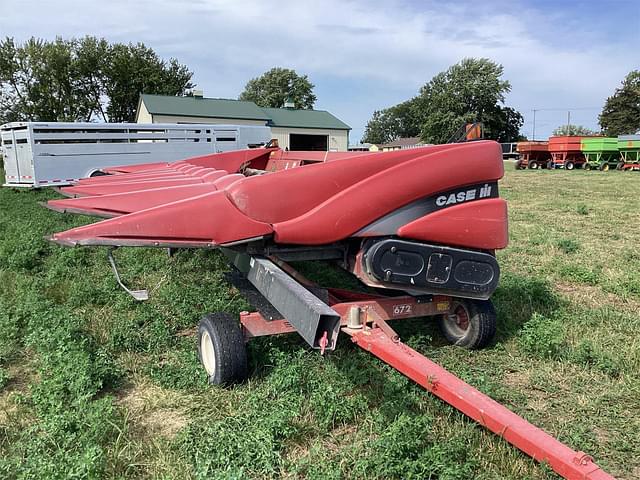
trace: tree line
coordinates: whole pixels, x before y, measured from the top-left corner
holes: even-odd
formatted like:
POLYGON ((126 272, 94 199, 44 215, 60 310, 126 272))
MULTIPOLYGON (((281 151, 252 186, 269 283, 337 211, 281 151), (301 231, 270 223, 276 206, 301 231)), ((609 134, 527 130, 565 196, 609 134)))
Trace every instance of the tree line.
POLYGON ((88 36, 80 39, 57 39, 48 41, 32 38, 20 45, 11 38, 7 38, 0 42, 0 120, 4 122, 24 120, 43 121, 100 121, 119 122, 134 121, 139 95, 144 92, 172 95, 184 95, 193 87, 191 80, 193 73, 175 59, 163 60, 150 48, 141 43, 134 44, 110 43, 103 39, 88 36))
MULTIPOLYGON (((80 39, 57 39, 50 41, 32 38, 21 44, 8 37, 0 42, 0 123, 12 121, 86 121, 135 122, 139 95, 145 93, 179 96, 191 95, 193 71, 173 57, 165 61, 151 48, 141 43, 110 43, 104 39, 88 36, 80 39)), ((419 90, 416 96, 391 107, 375 111, 366 126, 363 143, 387 143, 401 137, 419 137, 427 143, 445 143, 464 123, 483 122, 486 137, 503 142, 519 141, 523 118, 517 110, 505 104, 505 97, 511 90, 511 83, 503 78, 503 66, 485 58, 467 58, 436 75, 419 90)), ((283 107, 286 102, 293 102, 296 108, 312 109, 317 99, 309 76, 298 74, 295 70, 276 67, 248 81, 238 99, 256 102, 261 107, 283 107)), ((606 101, 599 119, 603 134, 614 136, 637 131, 640 127, 640 69, 629 73, 620 86, 606 101)), ((555 130, 557 134, 595 134, 581 126, 567 125, 555 130)))
MULTIPOLYGON (((367 124, 362 141, 368 143, 387 143, 401 137, 419 137, 427 143, 443 143, 464 124, 474 122, 483 122, 486 137, 501 142, 512 142, 524 139, 519 132, 523 122, 522 115, 514 109, 505 105, 505 96, 511 89, 510 83, 502 78, 504 67, 487 59, 467 58, 435 76, 421 88, 415 97, 388 108, 375 111, 367 124)), ((597 132, 579 125, 563 125, 554 130, 553 135, 596 135, 600 133, 612 136, 634 133, 640 129, 640 70, 629 73, 620 86, 606 101, 599 120, 602 131, 597 132)))

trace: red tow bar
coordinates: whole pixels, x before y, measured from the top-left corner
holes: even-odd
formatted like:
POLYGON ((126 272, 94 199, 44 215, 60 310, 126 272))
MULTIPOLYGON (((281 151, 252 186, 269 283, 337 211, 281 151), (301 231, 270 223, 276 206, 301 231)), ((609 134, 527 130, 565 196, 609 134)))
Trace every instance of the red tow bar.
POLYGON ((379 328, 365 329, 342 328, 344 332, 351 336, 354 343, 374 355, 438 397, 482 425, 539 462, 548 464, 557 473, 568 480, 610 480, 615 478, 602 470, 591 457, 583 452, 577 452, 463 381, 443 368, 401 342, 393 340, 379 328))

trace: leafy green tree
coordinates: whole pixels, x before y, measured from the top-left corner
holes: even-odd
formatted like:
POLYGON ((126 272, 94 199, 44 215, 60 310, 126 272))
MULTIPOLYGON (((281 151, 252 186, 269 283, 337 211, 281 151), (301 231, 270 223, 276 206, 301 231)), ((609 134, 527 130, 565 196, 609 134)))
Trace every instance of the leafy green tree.
POLYGON ((295 108, 306 109, 312 109, 317 98, 313 92, 315 85, 311 83, 306 75, 298 75, 294 70, 277 67, 275 67, 256 78, 251 79, 245 86, 244 91, 239 95, 239 100, 251 101, 262 107, 280 108, 284 106, 285 102, 289 100, 295 104, 295 108))
POLYGON ((561 126, 560 126, 553 131, 553 136, 588 136, 597 135, 598 133, 586 127, 580 125, 566 124, 561 126))
POLYGON ((33 38, 21 45, 16 45, 13 39, 8 38, 0 43, 0 118, 5 121, 33 119, 38 120, 73 120, 90 116, 93 109, 92 100, 86 98, 83 82, 79 74, 78 66, 72 43, 58 38, 52 42, 46 42, 33 38))
POLYGON ((465 123, 482 122, 486 137, 502 142, 518 141, 519 130, 523 123, 522 115, 513 108, 504 106, 505 96, 511 89, 510 83, 502 79, 503 67, 487 59, 467 58, 438 74, 429 82, 421 88, 418 96, 388 109, 377 111, 367 125, 363 141, 374 143, 384 143, 399 137, 408 137, 420 135, 426 143, 446 143, 465 123))
POLYGON ((398 138, 414 137, 420 134, 421 119, 419 109, 417 111, 415 99, 411 99, 394 106, 383 110, 375 111, 372 118, 367 124, 362 141, 377 144, 388 143, 398 138))
POLYGON ((65 40, 59 38, 50 42, 33 38, 18 46, 10 37, 0 42, 0 121, 32 120, 37 121, 90 121, 96 119, 113 122, 134 121, 140 93, 154 93, 170 95, 183 95, 193 86, 190 82, 192 73, 175 59, 164 61, 151 49, 141 44, 109 44, 106 40, 93 37, 65 40))
POLYGON ((417 100, 421 114, 425 120, 422 125, 421 136, 424 141, 430 143, 445 143, 464 123, 475 122, 483 122, 486 137, 504 142, 516 140, 523 122, 522 116, 512 108, 504 106, 505 96, 511 89, 510 82, 502 79, 503 71, 502 66, 485 58, 467 58, 438 74, 421 89, 417 100))
POLYGON ((135 121, 138 101, 140 93, 150 93, 166 95, 183 95, 193 86, 190 81, 193 74, 183 65, 173 58, 166 62, 159 57, 153 50, 141 43, 133 45, 115 44, 110 48, 105 68, 104 83, 105 94, 110 99, 105 111, 111 122, 135 121))
POLYGON ((599 118, 600 125, 606 135, 613 136, 628 134, 633 134, 640 129, 640 70, 634 70, 629 73, 623 81, 621 87, 617 89, 613 95, 608 97, 599 118))

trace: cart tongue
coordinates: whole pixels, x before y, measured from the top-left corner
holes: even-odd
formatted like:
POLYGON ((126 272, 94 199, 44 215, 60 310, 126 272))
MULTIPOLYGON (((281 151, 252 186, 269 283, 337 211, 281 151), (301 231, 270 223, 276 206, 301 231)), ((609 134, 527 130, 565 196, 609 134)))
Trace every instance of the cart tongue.
POLYGON ((216 191, 110 219, 86 226, 76 228, 52 235, 49 240, 65 246, 86 245, 137 246, 160 247, 213 247, 223 244, 242 241, 271 234, 273 230, 271 225, 253 220, 242 214, 230 201, 223 191, 216 191))

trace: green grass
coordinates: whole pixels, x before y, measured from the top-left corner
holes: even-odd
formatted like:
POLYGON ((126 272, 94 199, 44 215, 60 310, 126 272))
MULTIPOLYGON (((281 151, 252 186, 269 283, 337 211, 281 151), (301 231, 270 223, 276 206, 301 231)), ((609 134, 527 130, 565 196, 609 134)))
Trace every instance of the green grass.
MULTIPOLYGON (((249 307, 238 291, 224 282, 226 264, 217 252, 183 251, 169 259, 162 250, 126 249, 116 252, 123 276, 130 286, 150 288, 151 300, 138 304, 117 287, 103 249, 67 249, 45 242, 44 235, 92 221, 86 217, 57 214, 36 203, 57 196, 51 191, 18 191, 0 188, 0 477, 11 479, 44 478, 340 478, 547 479, 556 476, 343 338, 336 352, 324 358, 307 348, 296 336, 258 339, 249 345, 252 376, 248 383, 228 389, 209 387, 195 355, 195 325, 204 312, 223 310, 237 313, 249 307)), ((494 300, 499 317, 497 343, 484 351, 470 352, 447 345, 430 320, 412 320, 396 326, 405 342, 573 447, 590 453, 603 468, 620 478, 640 478, 640 238, 640 174, 613 172, 509 171, 500 188, 509 202, 511 246, 498 254, 504 275, 494 300)), ((303 264, 306 274, 344 285, 345 281, 331 269, 303 264)))

